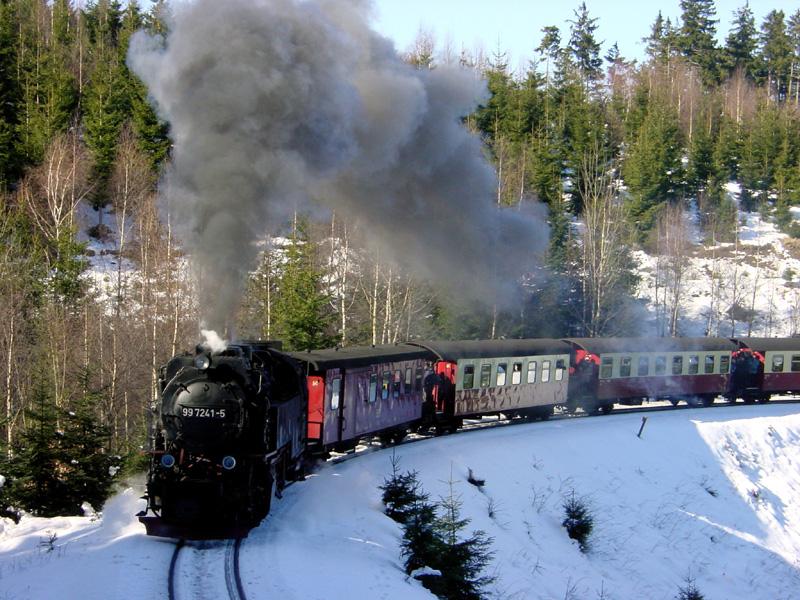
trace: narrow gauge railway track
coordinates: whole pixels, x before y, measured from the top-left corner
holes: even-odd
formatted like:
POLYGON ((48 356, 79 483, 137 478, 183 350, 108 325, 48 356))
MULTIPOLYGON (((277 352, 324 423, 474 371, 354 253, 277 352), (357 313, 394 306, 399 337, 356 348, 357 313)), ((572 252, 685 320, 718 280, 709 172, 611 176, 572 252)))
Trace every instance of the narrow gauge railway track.
MULTIPOLYGON (((194 551, 205 552, 211 550, 224 548, 224 572, 225 586, 229 600, 247 600, 240 574, 239 558, 243 538, 221 542, 212 542, 212 546, 203 545, 197 546, 190 546, 194 551)), ((180 572, 179 565, 185 562, 179 558, 187 553, 181 551, 187 546, 186 541, 181 539, 177 542, 171 559, 168 576, 168 600, 178 600, 182 597, 198 597, 186 590, 176 594, 176 588, 180 588, 176 581, 180 572)), ((218 597, 213 591, 213 586, 208 586, 212 591, 212 597, 218 597)), ((209 573, 203 573, 204 577, 209 573)))
MULTIPOLYGON (((641 414, 661 412, 670 412, 694 409, 704 409, 726 408, 734 406, 762 406, 766 403, 747 404, 740 402, 716 402, 706 407, 683 404, 674 406, 666 401, 656 406, 637 406, 615 405, 615 410, 610 413, 593 414, 581 412, 577 413, 558 412, 551 416, 545 421, 551 421, 589 417, 612 418, 616 415, 641 414)), ((500 417, 491 419, 465 419, 464 425, 459 429, 445 435, 454 435, 477 430, 528 424, 535 421, 519 418, 510 418, 500 417)), ((331 457, 328 462, 338 463, 350 460, 370 452, 379 450, 390 446, 385 446, 374 438, 368 442, 362 444, 354 451, 331 457)), ((414 433, 395 446, 400 446, 440 437, 432 433, 414 433)), ((782 404, 800 404, 800 396, 782 396, 771 400, 767 404, 777 405, 782 404)))

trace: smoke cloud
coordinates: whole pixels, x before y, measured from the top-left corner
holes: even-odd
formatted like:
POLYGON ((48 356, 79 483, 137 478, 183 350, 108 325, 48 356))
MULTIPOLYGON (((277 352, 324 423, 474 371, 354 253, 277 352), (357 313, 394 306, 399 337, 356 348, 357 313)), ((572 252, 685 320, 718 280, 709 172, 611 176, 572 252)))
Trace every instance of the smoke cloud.
POLYGON ((325 207, 361 224, 372 246, 385 257, 458 294, 492 302, 506 294, 545 246, 548 233, 543 221, 513 210, 500 210, 493 204, 497 177, 484 156, 480 139, 468 132, 460 120, 488 96, 484 85, 471 70, 445 66, 420 72, 402 61, 391 42, 369 28, 370 3, 362 0, 197 0, 177 5, 166 45, 140 32, 131 41, 129 64, 147 85, 161 115, 170 122, 175 145, 172 165, 161 187, 173 213, 185 227, 182 237, 198 271, 200 297, 208 327, 221 328, 234 311, 248 270, 252 269, 258 250, 253 242, 274 231, 298 208, 325 207))

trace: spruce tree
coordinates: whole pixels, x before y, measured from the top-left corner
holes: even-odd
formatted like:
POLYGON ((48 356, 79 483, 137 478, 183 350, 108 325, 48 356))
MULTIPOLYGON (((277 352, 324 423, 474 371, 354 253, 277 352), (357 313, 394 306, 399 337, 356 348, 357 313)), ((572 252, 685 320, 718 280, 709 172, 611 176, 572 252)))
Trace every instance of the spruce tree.
POLYGON ((761 27, 760 42, 760 65, 759 74, 761 82, 765 84, 770 95, 775 99, 781 101, 786 99, 788 91, 793 52, 791 41, 786 29, 785 16, 783 11, 773 10, 765 16, 761 27))
POLYGON ((10 183, 16 179, 19 173, 20 159, 18 152, 16 134, 17 124, 17 112, 19 100, 19 88, 16 73, 17 56, 15 43, 16 13, 14 3, 0 3, 0 96, 3 100, 0 104, 0 193, 7 188, 10 183))
MULTIPOLYGON (((401 555, 405 558, 404 567, 407 574, 426 567, 437 570, 440 562, 444 545, 436 530, 436 513, 435 506, 428 502, 427 495, 422 495, 413 503, 405 521, 403 539, 401 543, 401 555)), ((422 575, 417 577, 428 588, 438 576, 432 575, 422 575)))
POLYGON ((681 21, 678 43, 682 53, 692 64, 696 64, 701 70, 705 83, 713 83, 719 80, 719 58, 715 40, 716 26, 714 0, 681 0, 680 5, 682 10, 681 21))
POLYGON ((66 482, 63 477, 64 470, 69 460, 63 449, 61 442, 63 432, 58 425, 58 413, 43 381, 39 380, 34 389, 31 408, 27 412, 27 423, 26 428, 13 452, 14 457, 9 466, 11 489, 11 500, 14 505, 40 516, 49 517, 65 514, 79 514, 74 507, 64 500, 68 497, 66 482))
POLYGON ((631 145, 623 170, 630 194, 628 201, 631 219, 639 232, 647 232, 653 227, 658 209, 663 203, 677 199, 680 193, 682 176, 681 154, 682 146, 678 119, 672 107, 653 101, 638 133, 637 137, 631 145))
POLYGON ((433 525, 442 543, 440 558, 434 567, 443 574, 426 582, 426 586, 439 597, 451 600, 480 600, 484 589, 494 581, 494 577, 481 574, 491 562, 494 553, 490 550, 492 539, 481 530, 474 531, 469 537, 462 539, 463 531, 471 521, 461 515, 462 502, 454 490, 454 484, 451 480, 448 496, 441 498, 439 506, 439 516, 433 525))
POLYGON ((111 434, 109 428, 99 423, 97 419, 97 411, 102 395, 90 388, 89 374, 84 372, 80 378, 82 385, 87 391, 64 416, 64 433, 61 439, 63 452, 70 458, 64 474, 67 496, 64 501, 79 510, 83 502, 88 502, 95 510, 100 510, 111 491, 115 475, 120 466, 120 457, 113 455, 110 450, 111 434))
POLYGON ((574 12, 575 21, 567 21, 571 24, 569 50, 587 88, 602 78, 602 60, 600 56, 600 44, 595 38, 595 32, 597 28, 597 18, 591 18, 584 1, 574 12))
POLYGON ((650 34, 641 40, 646 43, 645 52, 649 59, 654 62, 667 60, 671 54, 669 44, 667 25, 660 10, 656 18, 651 26, 650 34))
POLYGON ((734 11, 734 18, 731 30, 727 37, 724 52, 726 67, 730 74, 739 69, 746 76, 751 79, 755 76, 756 71, 755 56, 755 51, 757 44, 757 33, 753 13, 748 3, 734 11))
POLYGON ((405 524, 413 510, 414 505, 427 502, 427 495, 421 491, 417 472, 412 470, 401 474, 399 467, 399 459, 393 451, 391 460, 392 474, 380 487, 382 491, 382 500, 385 507, 385 513, 391 518, 401 524, 405 524))
POLYGON ((332 314, 328 296, 323 290, 322 275, 315 263, 315 244, 309 239, 306 221, 299 217, 286 251, 286 260, 279 284, 279 292, 275 309, 276 330, 284 342, 287 349, 296 350, 307 350, 326 347, 335 343, 335 337, 330 334, 329 330, 332 320, 332 314))

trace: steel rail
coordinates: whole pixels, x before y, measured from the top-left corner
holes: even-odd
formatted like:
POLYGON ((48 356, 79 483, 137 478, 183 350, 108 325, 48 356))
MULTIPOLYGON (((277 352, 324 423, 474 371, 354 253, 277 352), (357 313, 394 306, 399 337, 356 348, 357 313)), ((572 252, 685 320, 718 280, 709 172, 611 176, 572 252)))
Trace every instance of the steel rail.
POLYGON ((181 539, 176 544, 170 563, 168 577, 168 600, 176 600, 175 591, 175 574, 178 557, 182 548, 185 546, 185 540, 181 539))

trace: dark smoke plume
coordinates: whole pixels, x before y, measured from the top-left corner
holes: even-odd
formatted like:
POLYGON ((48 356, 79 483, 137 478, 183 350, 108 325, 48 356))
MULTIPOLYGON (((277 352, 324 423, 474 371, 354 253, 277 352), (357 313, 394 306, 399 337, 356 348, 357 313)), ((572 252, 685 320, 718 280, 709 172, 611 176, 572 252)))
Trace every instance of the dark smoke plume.
POLYGON ((484 156, 480 140, 468 132, 460 120, 486 98, 485 86, 470 70, 443 66, 420 72, 402 61, 391 42, 369 29, 369 2, 334 0, 197 0, 177 5, 166 45, 139 32, 132 41, 128 62, 146 84, 162 116, 170 122, 175 145, 172 164, 163 186, 167 201, 187 230, 182 235, 198 272, 201 302, 208 326, 220 327, 236 308, 236 301, 257 253, 254 242, 284 223, 295 209, 321 205, 360 222, 375 247, 404 267, 459 294, 493 302, 508 291, 547 241, 544 222, 493 205, 497 177, 484 156))

